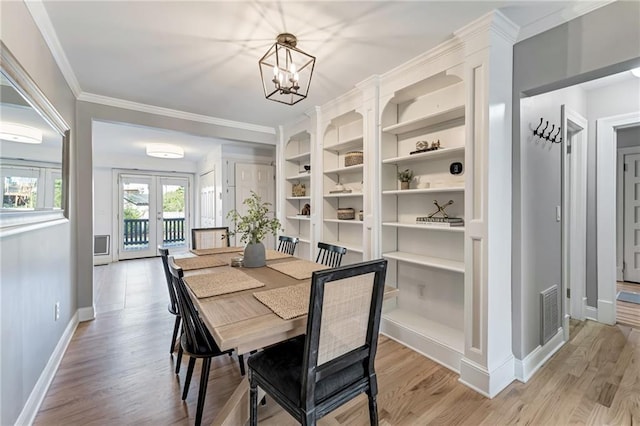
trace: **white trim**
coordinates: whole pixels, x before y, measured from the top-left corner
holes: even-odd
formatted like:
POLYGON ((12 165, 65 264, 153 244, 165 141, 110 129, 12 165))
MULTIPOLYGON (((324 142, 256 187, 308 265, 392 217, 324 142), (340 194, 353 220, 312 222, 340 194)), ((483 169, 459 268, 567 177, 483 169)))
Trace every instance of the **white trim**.
POLYGON ((15 423, 17 425, 31 425, 35 418, 58 369, 62 359, 77 327, 78 323, 79 311, 77 311, 71 319, 44 368, 15 423))
POLYGON ((32 17, 36 25, 43 37, 53 57, 71 90, 76 98, 82 93, 81 87, 61 44, 42 0, 30 0, 24 2, 32 17))
POLYGON ((553 356, 566 342, 564 338, 563 328, 559 328, 557 333, 543 346, 539 346, 530 353, 522 360, 515 359, 515 376, 518 381, 525 383, 545 364, 547 360, 553 356))
POLYGON ((587 299, 588 298, 584 297, 583 302, 583 307, 584 305, 583 311, 585 320, 589 320, 598 321, 598 310, 596 307, 592 307, 587 305, 587 299))
POLYGON ((96 316, 95 313, 95 306, 93 305, 89 307, 79 308, 77 312, 78 320, 79 322, 83 322, 87 321, 94 320, 96 316))
POLYGON ((570 6, 538 19, 533 22, 521 27, 518 37, 518 42, 534 36, 555 27, 563 24, 613 2, 614 0, 587 1, 572 2, 570 6))
POLYGON ((479 393, 489 398, 495 397, 515 379, 515 359, 511 354, 502 364, 492 371, 489 371, 483 367, 467 358, 463 358, 460 363, 460 375, 459 382, 469 387, 479 393))
POLYGON ((237 129, 257 132, 272 135, 276 135, 276 129, 273 127, 264 126, 248 123, 229 120, 162 107, 145 104, 121 99, 84 92, 77 97, 79 101, 94 103, 104 105, 146 113, 174 118, 232 128, 237 129))
POLYGON ((625 155, 636 154, 640 154, 640 146, 631 146, 633 147, 617 148, 616 185, 616 281, 624 281, 623 271, 624 251, 623 243, 624 237, 624 211, 623 213, 624 199, 623 189, 624 183, 624 170, 623 168, 625 155))
POLYGON ((616 176, 615 172, 616 162, 616 129, 632 126, 640 122, 640 111, 630 113, 607 117, 596 120, 596 156, 598 160, 596 164, 596 223, 597 259, 598 321, 607 324, 613 325, 616 321, 615 293, 616 285, 616 246, 615 242, 616 230, 616 208, 610 208, 616 205, 616 176))

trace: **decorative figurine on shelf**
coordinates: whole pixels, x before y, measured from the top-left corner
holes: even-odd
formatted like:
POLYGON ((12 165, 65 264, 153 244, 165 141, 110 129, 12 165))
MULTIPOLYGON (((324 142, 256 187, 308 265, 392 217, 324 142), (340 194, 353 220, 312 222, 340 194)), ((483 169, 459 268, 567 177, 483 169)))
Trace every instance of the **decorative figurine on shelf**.
POLYGON ((401 183, 401 189, 404 190, 409 189, 411 180, 412 180, 414 176, 414 172, 410 169, 405 169, 405 170, 398 172, 398 178, 401 183))
POLYGON ((437 150, 441 148, 440 142, 439 138, 437 141, 434 141, 430 143, 427 141, 417 141, 416 144, 416 149, 415 151, 411 151, 410 154, 416 154, 430 151, 437 150))
POLYGON ((433 202, 437 209, 436 211, 425 217, 417 217, 415 221, 419 224, 437 225, 454 227, 455 226, 463 226, 465 221, 461 218, 450 217, 445 211, 446 207, 454 203, 453 200, 449 200, 446 204, 440 205, 437 200, 433 202))
POLYGON ((310 216, 311 213, 311 209, 310 204, 306 203, 303 207, 300 214, 306 216, 310 216))
POLYGON ((434 200, 434 204, 437 208, 437 210, 429 215, 428 218, 432 218, 438 215, 441 215, 441 217, 446 219, 450 217, 448 215, 445 211, 446 207, 447 207, 452 204, 453 204, 453 200, 449 200, 446 204, 440 206, 437 200, 434 200))

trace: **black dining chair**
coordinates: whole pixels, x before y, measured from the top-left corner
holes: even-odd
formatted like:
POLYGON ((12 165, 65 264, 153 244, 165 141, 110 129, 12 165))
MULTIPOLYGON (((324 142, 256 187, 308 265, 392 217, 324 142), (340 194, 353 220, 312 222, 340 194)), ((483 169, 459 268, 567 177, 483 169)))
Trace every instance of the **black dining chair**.
POLYGON ((199 391, 196 413, 195 425, 200 425, 202 420, 203 407, 206 394, 211 361, 213 357, 228 354, 232 351, 221 351, 206 326, 201 319, 188 293, 183 277, 183 270, 174 263, 173 257, 169 257, 168 262, 173 284, 175 288, 180 311, 182 317, 183 331, 180 341, 182 350, 189 358, 189 362, 182 395, 182 400, 186 400, 196 359, 201 358, 203 362, 201 372, 199 391))
POLYGON ((210 228, 191 228, 191 243, 192 249, 203 249, 225 247, 230 247, 229 234, 229 227, 212 227, 210 228))
POLYGON ((347 248, 322 242, 318 242, 318 254, 316 259, 316 263, 320 263, 333 268, 341 266, 342 257, 347 253, 347 248))
MULTIPOLYGON (((175 320, 173 333, 171 343, 170 353, 175 352, 176 342, 181 322, 181 317, 179 312, 177 298, 169 269, 168 262, 169 250, 159 245, 158 250, 161 257, 166 280, 168 289, 169 297, 168 312, 175 316, 175 320)), ((178 354, 177 365, 179 366, 181 357, 181 353, 178 354)))
POLYGON ((267 348, 248 359, 248 372, 250 384, 250 425, 257 426, 257 387, 261 388, 299 422, 304 425, 315 425, 317 420, 365 391, 368 397, 370 424, 378 425, 377 403, 376 399, 378 390, 374 362, 377 346, 387 264, 387 260, 375 260, 322 271, 314 272, 312 278, 306 334, 267 348))
POLYGON ((279 238, 279 243, 277 249, 277 251, 288 254, 294 255, 295 250, 297 245, 299 241, 299 237, 282 236, 282 234, 279 238))

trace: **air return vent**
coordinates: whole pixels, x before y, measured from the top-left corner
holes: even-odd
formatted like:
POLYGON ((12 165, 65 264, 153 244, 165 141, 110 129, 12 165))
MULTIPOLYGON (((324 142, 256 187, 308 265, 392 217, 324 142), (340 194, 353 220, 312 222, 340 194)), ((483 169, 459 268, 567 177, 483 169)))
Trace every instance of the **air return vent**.
POLYGON ((109 255, 109 235, 94 235, 94 255, 109 255))
POLYGON ((544 345, 557 333, 560 326, 560 319, 558 291, 558 285, 554 285, 540 293, 541 316, 540 339, 540 344, 544 345))

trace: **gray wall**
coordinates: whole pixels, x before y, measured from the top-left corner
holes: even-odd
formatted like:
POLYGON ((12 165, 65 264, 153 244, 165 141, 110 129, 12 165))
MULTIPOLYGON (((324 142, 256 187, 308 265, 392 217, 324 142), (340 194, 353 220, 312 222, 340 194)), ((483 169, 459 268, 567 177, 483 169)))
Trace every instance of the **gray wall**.
POLYGON ((640 126, 637 126, 628 128, 624 129, 617 130, 617 148, 627 148, 636 146, 640 146, 640 126))
MULTIPOLYGON (((545 167, 546 163, 527 156, 528 142, 520 137, 521 127, 529 124, 520 120, 520 97, 543 93, 640 65, 640 2, 615 2, 574 20, 516 44, 514 48, 513 109, 513 246, 512 269, 513 348, 515 358, 522 360, 538 346, 539 324, 531 321, 525 312, 538 309, 538 298, 531 299, 531 295, 544 288, 549 283, 537 282, 528 272, 553 269, 547 274, 560 276, 559 265, 556 261, 551 265, 545 263, 545 259, 537 258, 532 254, 542 251, 538 241, 532 241, 524 231, 535 225, 523 212, 533 191, 544 194, 546 182, 534 183, 527 180, 524 171, 545 167)), ((556 201, 554 195, 551 200, 544 201, 548 208, 556 201)))
MULTIPOLYGON (((0 325, 1 331, 0 358, 0 424, 7 425, 15 423, 44 368, 77 308, 75 269, 75 229, 76 205, 74 201, 75 185, 71 178, 70 211, 70 221, 64 224, 30 231, 0 239, 0 325), (56 300, 61 302, 60 320, 54 321, 54 307, 56 300)), ((75 122, 75 98, 67 85, 23 2, 1 2, 0 38, 38 85, 72 129, 71 170, 72 175, 76 171, 74 126, 75 122)))

